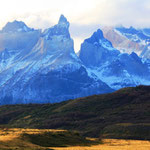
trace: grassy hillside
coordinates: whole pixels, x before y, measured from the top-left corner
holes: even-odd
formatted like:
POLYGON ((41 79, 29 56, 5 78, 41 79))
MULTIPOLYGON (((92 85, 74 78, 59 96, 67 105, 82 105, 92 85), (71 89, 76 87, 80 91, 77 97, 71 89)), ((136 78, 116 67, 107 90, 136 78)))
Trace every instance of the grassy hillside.
POLYGON ((79 131, 82 135, 87 136, 94 137, 117 138, 140 139, 150 139, 150 86, 140 86, 133 88, 125 88, 110 94, 98 95, 72 100, 56 104, 34 104, 22 105, 0 106, 0 123, 1 127, 13 127, 28 128, 51 129, 61 129, 74 130, 79 131))

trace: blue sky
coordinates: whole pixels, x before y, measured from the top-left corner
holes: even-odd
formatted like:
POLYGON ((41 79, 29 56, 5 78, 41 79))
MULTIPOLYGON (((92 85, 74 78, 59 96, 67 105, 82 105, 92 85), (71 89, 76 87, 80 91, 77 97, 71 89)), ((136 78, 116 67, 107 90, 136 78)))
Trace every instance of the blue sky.
POLYGON ((146 27, 150 27, 150 16, 149 18, 150 10, 150 0, 5 0, 0 2, 0 29, 9 21, 17 20, 21 20, 25 22, 28 26, 36 28, 40 28, 44 29, 49 27, 57 23, 60 14, 64 14, 67 18, 71 24, 70 28, 71 34, 75 42, 75 48, 77 51, 80 47, 81 42, 86 38, 90 36, 96 29, 101 27, 101 25, 116 25, 121 24, 125 26, 146 27))

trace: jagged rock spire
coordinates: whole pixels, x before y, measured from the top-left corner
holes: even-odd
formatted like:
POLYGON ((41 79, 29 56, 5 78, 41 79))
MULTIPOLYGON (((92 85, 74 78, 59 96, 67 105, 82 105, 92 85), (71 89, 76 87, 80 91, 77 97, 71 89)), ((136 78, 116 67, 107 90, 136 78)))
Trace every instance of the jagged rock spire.
POLYGON ((68 22, 67 18, 63 15, 61 15, 59 19, 58 24, 59 25, 62 27, 69 28, 70 23, 68 22))

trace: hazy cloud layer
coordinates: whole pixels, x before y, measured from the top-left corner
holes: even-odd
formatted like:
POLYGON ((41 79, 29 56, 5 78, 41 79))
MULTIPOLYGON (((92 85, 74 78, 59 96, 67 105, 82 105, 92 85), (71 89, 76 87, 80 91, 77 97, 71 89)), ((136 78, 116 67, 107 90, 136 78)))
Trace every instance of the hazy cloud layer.
POLYGON ((137 27, 150 27, 150 16, 149 18, 150 10, 150 0, 15 0, 9 1, 11 0, 0 1, 0 27, 4 26, 5 23, 9 21, 13 21, 14 19, 19 20, 25 21, 27 25, 36 28, 47 28, 57 23, 60 14, 64 14, 67 17, 71 24, 71 29, 70 29, 72 36, 75 40, 75 45, 76 49, 79 49, 80 42, 85 38, 89 37, 94 31, 102 25, 115 25, 122 24, 126 26, 130 26, 131 25, 137 27))

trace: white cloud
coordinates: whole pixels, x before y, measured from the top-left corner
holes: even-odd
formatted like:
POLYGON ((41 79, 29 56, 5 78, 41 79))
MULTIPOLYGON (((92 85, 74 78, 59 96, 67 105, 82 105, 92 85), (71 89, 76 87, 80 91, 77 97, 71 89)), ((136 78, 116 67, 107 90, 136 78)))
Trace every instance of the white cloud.
POLYGON ((111 25, 122 24, 126 26, 130 26, 130 25, 138 27, 150 27, 150 20, 149 16, 150 12, 150 0, 11 0, 13 1, 7 0, 1 1, 0 2, 0 27, 4 26, 5 22, 11 21, 15 19, 24 21, 30 26, 37 28, 46 28, 51 26, 57 22, 60 14, 64 14, 67 17, 71 24, 71 28, 70 30, 72 35, 75 40, 75 45, 78 50, 79 48, 80 41, 89 36, 98 28, 102 25, 111 25))

